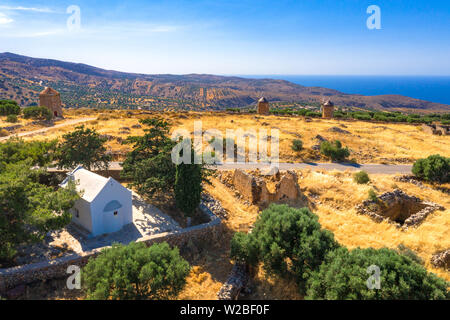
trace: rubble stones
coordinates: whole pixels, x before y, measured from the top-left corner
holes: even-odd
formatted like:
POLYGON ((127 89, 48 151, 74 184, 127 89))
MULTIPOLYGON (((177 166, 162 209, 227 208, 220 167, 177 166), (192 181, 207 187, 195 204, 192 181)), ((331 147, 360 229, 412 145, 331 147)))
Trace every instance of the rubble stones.
POLYGON ((226 282, 222 286, 217 295, 219 300, 237 300, 241 291, 247 286, 249 279, 249 275, 246 269, 246 264, 236 263, 233 267, 231 272, 226 282))
POLYGON ((377 197, 377 201, 370 200, 366 200, 362 203, 356 206, 356 210, 358 213, 367 215, 377 222, 380 222, 386 220, 395 224, 399 227, 406 229, 412 226, 416 226, 422 222, 430 214, 437 210, 443 210, 443 207, 435 203, 424 201, 414 196, 410 196, 398 189, 391 192, 387 192, 377 197))
POLYGON ((450 249, 447 249, 447 250, 440 252, 432 256, 431 260, 431 264, 435 267, 439 268, 443 268, 447 270, 450 270, 450 249))

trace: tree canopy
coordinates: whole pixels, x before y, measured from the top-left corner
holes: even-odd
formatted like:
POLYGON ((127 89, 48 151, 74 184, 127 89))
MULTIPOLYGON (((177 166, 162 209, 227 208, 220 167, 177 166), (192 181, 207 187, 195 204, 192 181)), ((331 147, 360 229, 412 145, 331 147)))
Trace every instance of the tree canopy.
POLYGON ((327 254, 324 262, 320 267, 308 280, 306 299, 348 300, 346 299, 359 300, 375 299, 380 300, 390 300, 394 299, 411 300, 448 299, 450 296, 447 290, 449 284, 444 280, 427 271, 424 267, 415 262, 411 258, 386 248, 378 249, 369 248, 365 249, 355 249, 350 251, 345 248, 340 248, 327 254), (368 281, 372 283, 370 277, 375 275, 377 267, 379 271, 379 288, 368 287, 368 281), (368 268, 375 265, 372 270, 368 268))
POLYGON ((83 165, 87 170, 98 169, 107 169, 111 160, 111 155, 107 153, 105 145, 107 139, 100 136, 96 130, 82 126, 77 126, 74 131, 63 135, 63 141, 58 144, 55 156, 59 168, 72 169, 79 165, 83 165))
POLYGON ((115 244, 110 248, 102 250, 98 257, 89 261, 82 271, 82 282, 89 299, 102 300, 110 299, 115 300, 142 299, 167 299, 176 297, 183 288, 190 268, 188 263, 179 254, 178 248, 171 248, 167 243, 155 244, 147 248, 145 244, 132 242, 128 245, 115 244))
POLYGON ((322 229, 316 215, 312 213, 306 208, 299 209, 290 207, 286 205, 279 205, 271 204, 268 209, 264 210, 258 218, 251 233, 245 234, 237 233, 232 240, 231 249, 231 254, 234 259, 255 265, 259 262, 263 262, 265 270, 270 274, 275 274, 282 277, 294 279, 302 289, 310 273, 322 263, 326 253, 338 247, 333 235, 330 231, 322 229))
POLYGON ((48 231, 59 229, 63 227, 70 222, 71 216, 69 209, 73 207, 75 201, 79 196, 75 190, 75 186, 71 185, 67 188, 54 190, 56 189, 39 183, 39 177, 43 170, 31 169, 32 160, 26 160, 17 163, 5 164, 0 174, 0 263, 8 264, 16 253, 16 246, 20 244, 25 244, 35 242, 41 240, 48 231))

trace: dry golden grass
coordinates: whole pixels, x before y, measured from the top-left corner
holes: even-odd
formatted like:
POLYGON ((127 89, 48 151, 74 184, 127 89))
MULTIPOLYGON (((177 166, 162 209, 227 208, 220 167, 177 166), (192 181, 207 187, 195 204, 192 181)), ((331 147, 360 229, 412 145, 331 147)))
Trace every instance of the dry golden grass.
POLYGON ((382 248, 380 247, 396 248, 399 244, 403 244, 412 250, 424 260, 426 268, 444 278, 450 281, 450 273, 440 269, 433 268, 430 263, 431 256, 438 251, 450 248, 450 240, 448 236, 450 229, 450 198, 447 194, 431 188, 423 189, 410 183, 396 182, 391 175, 371 175, 371 182, 367 185, 360 185, 353 182, 352 172, 315 172, 308 170, 303 170, 299 178, 299 182, 304 192, 312 201, 311 208, 318 216, 323 227, 332 231, 339 242, 349 248, 365 247, 382 248), (432 214, 418 227, 403 231, 386 222, 377 223, 368 217, 356 213, 354 207, 367 198, 369 188, 373 188, 380 194, 392 190, 397 187, 410 195, 416 196, 424 200, 435 202, 445 207, 445 211, 437 211, 432 214))
MULTIPOLYGON (((172 122, 173 130, 180 128, 187 129, 191 134, 194 130, 194 121, 202 121, 203 130, 212 129, 218 129, 225 135, 226 129, 236 129, 241 128, 245 130, 272 129, 278 129, 280 133, 280 160, 284 162, 294 162, 310 160, 315 161, 329 161, 310 148, 318 142, 313 138, 318 134, 329 140, 339 139, 343 144, 352 150, 349 158, 361 163, 411 163, 418 159, 434 154, 439 154, 450 157, 450 140, 448 136, 441 136, 431 135, 423 132, 420 126, 405 124, 373 123, 360 121, 315 119, 307 123, 303 117, 293 117, 246 115, 207 112, 203 113, 194 112, 184 113, 169 112, 163 113, 153 112, 154 116, 160 116, 172 122), (298 153, 291 150, 292 139, 301 139, 305 149, 298 153), (341 134, 328 131, 333 127, 338 127, 348 131, 352 134, 341 134)), ((123 139, 130 135, 138 135, 143 133, 142 129, 134 129, 130 127, 138 123, 139 119, 153 116, 139 111, 109 110, 96 111, 89 109, 69 109, 64 111, 65 118, 72 119, 86 117, 97 117, 97 120, 85 124, 95 128, 102 134, 107 134, 123 139), (122 131, 123 127, 131 128, 130 132, 122 131)), ((51 129, 44 134, 31 137, 25 139, 47 139, 60 138, 63 134, 73 130, 73 126, 51 129)), ((115 140, 108 142, 108 147, 114 151, 127 151, 129 147, 121 144, 115 140)))

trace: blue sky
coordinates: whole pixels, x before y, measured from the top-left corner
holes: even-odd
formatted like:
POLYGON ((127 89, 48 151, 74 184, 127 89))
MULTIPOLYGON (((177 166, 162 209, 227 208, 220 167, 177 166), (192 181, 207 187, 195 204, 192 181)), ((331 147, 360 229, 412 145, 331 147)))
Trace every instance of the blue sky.
POLYGON ((0 1, 0 52, 7 51, 25 55, 85 63, 104 68, 130 72, 183 74, 190 73, 235 74, 283 74, 372 75, 450 75, 450 0, 398 0, 238 0, 218 0, 76 1, 4 1, 0 1), (71 5, 78 5, 81 11, 81 28, 77 30, 68 30, 66 9, 71 5), (377 5, 381 10, 381 30, 368 30, 366 20, 371 15, 366 12, 368 5, 377 5))

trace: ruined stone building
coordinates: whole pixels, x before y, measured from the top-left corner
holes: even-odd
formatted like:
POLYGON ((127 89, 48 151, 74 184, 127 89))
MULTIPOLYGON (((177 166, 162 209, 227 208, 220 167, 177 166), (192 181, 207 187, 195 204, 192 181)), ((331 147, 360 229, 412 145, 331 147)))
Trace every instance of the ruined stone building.
POLYGON ((39 98, 40 102, 39 105, 42 106, 49 108, 52 113, 54 117, 63 117, 62 108, 62 104, 60 94, 59 92, 49 87, 47 87, 40 93, 39 98))
POLYGON ((329 100, 327 100, 322 106, 322 117, 325 118, 333 118, 334 110, 334 104, 329 100))
POLYGON ((450 135, 450 126, 434 124, 429 125, 427 124, 422 124, 422 128, 424 132, 431 134, 438 135, 450 135))
POLYGON ((260 114, 266 115, 269 114, 270 108, 269 103, 266 98, 262 97, 263 98, 260 98, 257 104, 257 113, 260 114))

